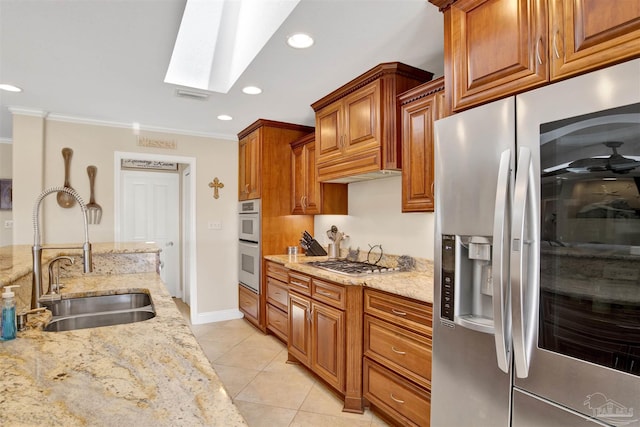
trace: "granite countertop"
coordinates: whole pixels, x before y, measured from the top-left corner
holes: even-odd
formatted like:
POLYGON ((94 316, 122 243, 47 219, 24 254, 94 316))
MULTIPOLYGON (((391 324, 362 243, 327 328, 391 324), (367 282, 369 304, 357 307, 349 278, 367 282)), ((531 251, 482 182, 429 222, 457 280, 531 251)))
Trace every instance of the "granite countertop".
POLYGON ((282 264, 288 269, 304 273, 345 285, 360 285, 415 299, 424 302, 433 303, 433 264, 429 262, 421 262, 416 270, 404 272, 397 272, 365 276, 350 276, 325 270, 308 264, 310 262, 327 260, 327 257, 315 257, 299 255, 292 259, 287 255, 266 255, 265 259, 282 264))
MULTIPOLYGON (((21 277, 32 272, 32 245, 13 245, 0 247, 0 287, 9 284, 21 277)), ((147 253, 158 253, 160 250, 155 243, 148 243, 128 242, 124 243, 116 242, 114 243, 92 243, 92 251, 93 255, 102 254, 124 254, 147 253)), ((43 245, 43 248, 51 248, 42 252, 42 262, 47 263, 56 256, 65 255, 82 255, 82 249, 58 249, 62 246, 78 246, 78 244, 62 244, 60 245, 43 245)))
MULTIPOLYGON (((0 378, 0 426, 58 425, 63 426, 119 426, 123 425, 154 426, 246 426, 244 421, 175 305, 158 274, 150 272, 112 275, 90 275, 66 278, 62 296, 126 292, 134 290, 148 290, 155 306, 156 317, 136 323, 63 332, 45 332, 38 328, 19 332, 16 340, 0 342, 0 357, 3 374, 0 378)), ((150 249, 128 246, 120 248, 94 245, 94 249, 127 253, 139 250, 143 252, 150 249)), ((1 248, 3 254, 12 253, 15 261, 24 255, 22 248, 9 249, 1 248)), ((30 251, 26 266, 16 265, 10 269, 14 273, 30 267, 30 251)), ((0 263, 4 280, 7 269, 5 263, 0 263)), ((35 317, 28 325, 37 324, 35 317)))

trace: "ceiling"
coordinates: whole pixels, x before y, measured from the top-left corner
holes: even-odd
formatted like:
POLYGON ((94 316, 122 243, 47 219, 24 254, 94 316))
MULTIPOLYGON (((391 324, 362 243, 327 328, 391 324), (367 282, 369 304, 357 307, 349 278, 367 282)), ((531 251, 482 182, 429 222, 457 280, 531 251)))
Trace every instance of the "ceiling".
POLYGON ((186 0, 0 0, 0 83, 10 83, 23 89, 22 93, 0 92, 0 141, 10 141, 12 137, 12 116, 9 110, 47 114, 53 119, 86 121, 119 126, 139 126, 141 130, 156 130, 200 135, 235 140, 238 133, 259 118, 314 126, 314 114, 311 104, 379 63, 397 61, 433 72, 436 77, 443 75, 443 18, 437 8, 424 0, 302 0, 226 94, 212 92, 207 100, 177 97, 175 86, 163 82, 172 52, 186 0), (307 50, 292 49, 285 44, 286 35, 302 30, 315 38, 315 44, 307 50), (264 89, 261 95, 246 95, 240 90, 249 84, 264 89), (221 122, 216 117, 221 114, 231 115, 234 120, 221 122))

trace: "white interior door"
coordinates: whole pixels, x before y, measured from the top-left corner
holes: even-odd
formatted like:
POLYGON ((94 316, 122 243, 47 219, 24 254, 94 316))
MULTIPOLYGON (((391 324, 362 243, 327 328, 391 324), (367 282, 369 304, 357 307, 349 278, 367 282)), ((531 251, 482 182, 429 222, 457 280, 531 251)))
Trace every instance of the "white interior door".
POLYGON ((121 228, 121 241, 155 241, 161 249, 160 256, 161 266, 161 277, 172 296, 182 298, 182 289, 180 279, 180 234, 179 213, 180 205, 179 182, 179 175, 175 173, 166 173, 122 170, 121 175, 120 210, 121 228))

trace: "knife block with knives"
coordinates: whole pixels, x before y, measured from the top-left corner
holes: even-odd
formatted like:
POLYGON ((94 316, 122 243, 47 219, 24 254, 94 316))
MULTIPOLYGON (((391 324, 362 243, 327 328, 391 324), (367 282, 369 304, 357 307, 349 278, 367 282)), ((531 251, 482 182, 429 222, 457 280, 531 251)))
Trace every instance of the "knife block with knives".
POLYGON ((302 235, 302 239, 300 240, 300 244, 303 249, 305 249, 305 254, 308 256, 325 256, 328 254, 317 241, 305 230, 302 235))

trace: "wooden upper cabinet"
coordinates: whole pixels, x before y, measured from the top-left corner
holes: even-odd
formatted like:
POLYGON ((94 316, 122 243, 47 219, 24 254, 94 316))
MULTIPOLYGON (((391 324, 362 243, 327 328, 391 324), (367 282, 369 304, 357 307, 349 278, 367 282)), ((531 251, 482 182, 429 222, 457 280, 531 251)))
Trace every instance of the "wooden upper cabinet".
POLYGON ((262 119, 259 119, 238 134, 239 146, 239 156, 238 197, 240 201, 259 198, 263 199, 262 208, 262 213, 268 216, 288 215, 290 208, 289 198, 290 190, 290 175, 281 172, 290 168, 290 143, 300 137, 314 131, 313 127, 262 119), (286 196, 282 196, 283 192, 286 196))
POLYGON ((319 182, 331 181, 348 182, 358 175, 385 170, 398 170, 402 168, 399 129, 399 112, 396 101, 397 95, 431 79, 432 73, 396 62, 380 64, 311 105, 316 113, 316 160, 319 182))
POLYGON ((347 184, 336 184, 320 183, 317 178, 315 133, 311 133, 291 143, 292 167, 292 214, 348 214, 348 191, 347 184))
POLYGON ((446 90, 452 110, 458 111, 521 92, 558 80, 640 56, 640 2, 633 0, 610 1, 594 0, 428 0, 444 11, 445 31, 445 64, 446 90))
POLYGON ((640 0, 621 0, 613 2, 598 0, 549 0, 551 25, 549 30, 551 69, 551 80, 566 77, 591 69, 633 58, 640 55, 640 0))
POLYGON ((256 129, 239 141, 239 178, 238 197, 239 201, 260 198, 260 163, 261 165, 259 144, 260 136, 260 129, 256 129))
POLYGON ((452 96, 453 110, 460 110, 530 88, 542 85, 548 81, 547 40, 547 23, 546 8, 541 0, 458 0, 450 7, 450 28, 444 32, 450 31, 450 66, 451 78, 447 76, 447 86, 451 88, 452 96))
POLYGON ((402 122, 402 151, 403 159, 402 182, 402 212, 425 212, 434 210, 434 138, 433 127, 435 120, 440 119, 444 111, 444 78, 438 79, 421 85, 402 94, 398 98, 401 110, 402 122))

